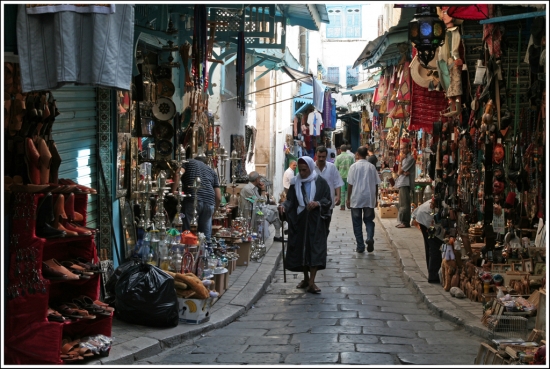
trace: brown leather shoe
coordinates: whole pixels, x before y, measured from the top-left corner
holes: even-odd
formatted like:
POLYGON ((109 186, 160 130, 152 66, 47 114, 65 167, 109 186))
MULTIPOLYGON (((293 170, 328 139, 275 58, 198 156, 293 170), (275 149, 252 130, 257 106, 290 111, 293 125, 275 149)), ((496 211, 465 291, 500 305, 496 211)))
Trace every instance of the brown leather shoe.
POLYGON ((68 219, 67 215, 65 211, 65 198, 63 194, 58 194, 54 204, 54 215, 58 220, 60 216, 61 218, 62 219, 68 219))
POLYGON ((63 224, 63 225, 67 230, 72 231, 78 233, 79 236, 88 236, 92 234, 93 233, 89 230, 78 226, 77 225, 67 221, 66 220, 63 224))
POLYGON ((56 272, 57 275, 62 274, 66 275, 68 280, 76 280, 80 279, 78 275, 76 275, 70 271, 62 265, 55 259, 51 259, 44 262, 42 263, 49 267, 49 271, 52 272, 50 271, 56 272))
POLYGON ((40 184, 46 184, 50 182, 50 171, 52 156, 45 141, 42 137, 38 137, 36 146, 38 151, 40 155, 39 163, 40 175, 40 184))
POLYGON ((74 193, 71 193, 66 196, 65 203, 65 212, 67 216, 69 221, 74 222, 72 221, 79 222, 83 221, 83 215, 75 211, 74 210, 74 205, 75 197, 74 193))
POLYGON ((39 163, 40 155, 34 144, 33 140, 28 137, 25 140, 25 161, 27 165, 27 170, 29 179, 32 184, 41 184, 40 179, 41 179, 40 174, 40 170, 39 163))
POLYGON ((49 182, 56 184, 58 183, 58 173, 62 160, 57 150, 57 148, 54 141, 52 140, 48 142, 48 147, 52 156, 52 158, 50 168, 50 175, 49 182))

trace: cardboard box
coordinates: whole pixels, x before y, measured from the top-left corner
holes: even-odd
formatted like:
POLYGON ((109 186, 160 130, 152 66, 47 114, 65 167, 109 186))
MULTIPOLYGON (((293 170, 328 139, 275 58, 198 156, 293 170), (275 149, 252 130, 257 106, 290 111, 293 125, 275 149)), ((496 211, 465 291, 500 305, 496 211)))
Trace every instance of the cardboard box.
POLYGON ((397 218, 398 213, 398 209, 396 206, 392 205, 388 207, 379 207, 380 214, 380 218, 397 218))
POLYGON ((212 305, 213 300, 212 298, 204 299, 187 299, 178 297, 179 313, 179 319, 180 323, 191 324, 200 324, 209 321, 210 317, 209 311, 212 305))
POLYGON ((236 262, 237 267, 238 266, 248 266, 249 262, 250 262, 251 248, 251 242, 245 242, 238 244, 239 248, 237 251, 239 256, 239 257, 236 262))

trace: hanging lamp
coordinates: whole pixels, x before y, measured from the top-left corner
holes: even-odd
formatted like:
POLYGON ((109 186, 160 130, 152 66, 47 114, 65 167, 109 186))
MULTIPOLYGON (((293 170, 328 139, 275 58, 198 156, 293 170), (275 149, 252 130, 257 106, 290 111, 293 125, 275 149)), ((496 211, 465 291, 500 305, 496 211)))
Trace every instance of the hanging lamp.
POLYGON ((409 23, 409 39, 417 50, 419 59, 425 68, 435 56, 435 53, 438 47, 443 45, 445 41, 445 24, 437 15, 436 7, 434 6, 423 5, 417 7, 415 17, 409 23))

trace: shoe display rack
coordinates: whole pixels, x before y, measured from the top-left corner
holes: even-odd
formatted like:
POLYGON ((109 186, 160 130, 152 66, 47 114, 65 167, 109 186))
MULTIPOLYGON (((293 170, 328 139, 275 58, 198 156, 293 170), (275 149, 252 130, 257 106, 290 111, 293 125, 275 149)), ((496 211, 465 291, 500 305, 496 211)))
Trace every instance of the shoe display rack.
MULTIPOLYGON (((97 315, 95 319, 68 319, 63 322, 49 321, 47 317, 49 305, 54 307, 85 295, 94 300, 99 299, 100 285, 100 274, 93 274, 89 279, 67 280, 50 280, 43 277, 42 270, 42 262, 52 259, 62 261, 83 258, 94 264, 99 263, 94 235, 67 236, 58 238, 40 238, 36 236, 37 208, 44 193, 19 193, 13 193, 13 202, 12 223, 9 246, 10 255, 8 277, 5 295, 7 299, 6 312, 4 344, 5 364, 63 364, 60 355, 63 336, 80 337, 101 334, 111 337, 112 316, 97 315)), ((87 194, 75 194, 74 210, 83 215, 85 225, 86 219, 87 194)))

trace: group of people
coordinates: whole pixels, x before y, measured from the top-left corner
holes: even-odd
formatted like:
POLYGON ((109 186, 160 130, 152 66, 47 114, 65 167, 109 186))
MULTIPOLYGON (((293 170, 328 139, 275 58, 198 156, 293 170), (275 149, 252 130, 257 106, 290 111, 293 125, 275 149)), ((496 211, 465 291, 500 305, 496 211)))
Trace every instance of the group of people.
MULTIPOLYGON (((320 289, 315 284, 316 271, 326 269, 327 243, 330 223, 334 206, 340 205, 340 210, 350 209, 354 235, 356 240, 356 253, 364 253, 365 249, 370 253, 374 251, 375 215, 374 208, 378 206, 378 188, 381 181, 376 166, 378 159, 374 154, 372 146, 363 146, 358 148, 355 154, 351 153, 349 145, 345 144, 340 147, 340 153, 333 163, 327 161, 327 149, 323 146, 316 147, 316 162, 308 156, 301 157, 297 161, 292 161, 284 175, 283 182, 287 199, 279 207, 280 213, 286 217, 289 227, 288 249, 286 255, 286 269, 304 273, 304 278, 296 287, 303 288, 312 293, 319 293, 320 289), (367 237, 365 242, 362 229, 364 223, 367 237), (297 164, 299 174, 293 177, 297 164)), ((410 227, 410 195, 411 175, 415 161, 410 154, 409 143, 402 140, 400 148, 402 154, 398 171, 399 176, 396 183, 400 189, 398 228, 410 227)))
MULTIPOLYGON (((350 152, 351 146, 345 144, 340 147, 340 153, 333 162, 327 161, 328 151, 325 146, 317 146, 316 151, 316 162, 309 156, 300 157, 297 161, 291 161, 283 177, 283 183, 286 200, 277 206, 274 200, 266 196, 263 211, 266 221, 276 227, 274 241, 283 241, 282 226, 282 218, 288 222, 288 247, 286 255, 286 269, 304 273, 304 278, 296 288, 305 288, 308 292, 317 293, 322 291, 314 284, 317 271, 326 268, 328 234, 334 207, 339 206, 342 211, 350 208, 357 253, 364 253, 365 249, 370 253, 374 251, 375 214, 374 209, 378 204, 378 188, 381 181, 376 167, 377 159, 371 147, 360 146, 354 154, 350 152), (362 229, 364 223, 367 237, 365 242, 362 229), (298 174, 294 175, 297 166, 298 174)), ((212 215, 220 203, 221 194, 217 177, 214 172, 202 159, 198 157, 191 160, 182 168, 183 174, 181 179, 183 191, 193 194, 189 190, 196 176, 201 176, 202 186, 197 193, 198 231, 204 233, 208 243, 211 243, 212 215)), ((414 163, 409 151, 408 143, 403 141, 400 148, 403 155, 399 168, 396 186, 400 188, 398 228, 410 227, 410 176, 414 163)), ((252 207, 247 202, 253 203, 263 195, 264 185, 258 172, 250 172, 249 182, 240 192, 240 207, 250 210, 252 207)), ((187 197, 184 202, 184 228, 193 216, 193 197, 187 197)), ((254 210, 251 215, 254 222, 254 210)))

